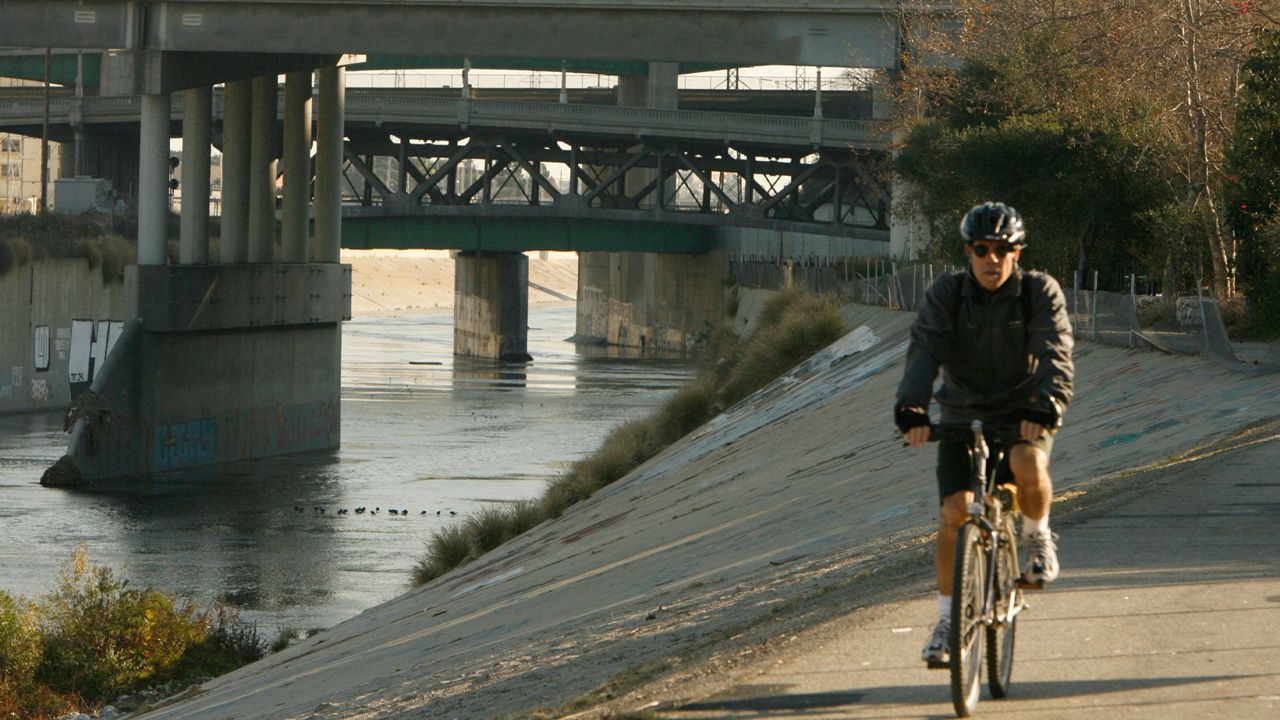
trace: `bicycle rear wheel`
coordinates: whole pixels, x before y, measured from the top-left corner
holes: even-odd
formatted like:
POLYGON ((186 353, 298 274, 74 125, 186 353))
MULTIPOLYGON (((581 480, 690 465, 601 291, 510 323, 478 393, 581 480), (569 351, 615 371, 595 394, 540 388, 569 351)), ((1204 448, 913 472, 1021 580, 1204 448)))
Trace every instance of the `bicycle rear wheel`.
POLYGON ((985 591, 987 562, 981 528, 969 521, 961 527, 958 533, 955 554, 950 635, 950 675, 953 706, 958 716, 967 718, 976 709, 980 694, 980 681, 984 632, 983 619, 983 598, 985 591))
POLYGON ((994 571, 994 622, 986 630, 988 684, 992 697, 997 699, 1007 697, 1010 687, 1015 643, 1016 625, 1021 603, 1020 591, 1016 585, 1019 574, 1012 521, 1006 516, 1002 525, 1002 531, 995 558, 994 571))

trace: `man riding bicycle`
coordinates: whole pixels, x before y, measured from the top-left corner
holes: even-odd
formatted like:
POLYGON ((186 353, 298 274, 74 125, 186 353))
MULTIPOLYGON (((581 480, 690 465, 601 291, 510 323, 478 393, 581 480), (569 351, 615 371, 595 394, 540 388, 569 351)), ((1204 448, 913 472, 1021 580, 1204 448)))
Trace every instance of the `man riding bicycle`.
MULTIPOLYGON (((943 275, 932 284, 912 328, 905 369, 894 410, 895 422, 910 447, 919 448, 931 437, 928 403, 936 397, 944 424, 1007 420, 1016 423, 1019 439, 1008 448, 1001 472, 1013 471, 1023 519, 1023 582, 1042 587, 1055 579, 1059 569, 1054 535, 1048 526, 1053 483, 1048 469, 1054 435, 1073 394, 1072 334, 1063 291, 1050 275, 1020 269, 1018 259, 1026 244, 1024 224, 1016 210, 1002 203, 987 202, 971 209, 960 223, 968 269, 943 275), (941 369, 944 382, 935 394, 932 387, 941 369)), ((949 663, 948 639, 956 533, 968 516, 968 505, 973 499, 968 448, 963 441, 944 440, 939 443, 937 473, 941 504, 935 559, 941 616, 923 652, 923 659, 934 667, 949 663)))

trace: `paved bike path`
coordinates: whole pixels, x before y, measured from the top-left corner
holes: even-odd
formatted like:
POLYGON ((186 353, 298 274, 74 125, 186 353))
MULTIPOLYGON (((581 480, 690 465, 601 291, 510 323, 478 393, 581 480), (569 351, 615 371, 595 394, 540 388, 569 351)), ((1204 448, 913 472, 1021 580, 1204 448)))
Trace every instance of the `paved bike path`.
MULTIPOLYGON (((1121 480, 1126 486, 1088 508, 1065 514, 1058 524, 1063 574, 1051 590, 1028 594, 1031 609, 1020 619, 1011 697, 994 702, 984 686, 978 715, 1026 718, 1280 718, 1280 473, 1280 436, 1263 434, 1243 447, 1121 480)), ((931 595, 856 614, 798 635, 788 650, 742 669, 686 700, 667 701, 655 709, 660 718, 687 720, 753 718, 929 718, 953 716, 946 672, 926 670, 917 658, 937 609, 931 595)))

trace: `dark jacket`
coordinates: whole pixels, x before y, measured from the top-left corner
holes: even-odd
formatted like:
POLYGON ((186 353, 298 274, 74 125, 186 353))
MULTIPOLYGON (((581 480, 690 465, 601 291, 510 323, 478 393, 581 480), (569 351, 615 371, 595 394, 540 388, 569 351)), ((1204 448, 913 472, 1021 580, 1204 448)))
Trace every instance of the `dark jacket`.
POLYGON ((927 409, 940 368, 944 381, 936 396, 945 422, 954 422, 1027 408, 1044 409, 1054 404, 1060 417, 1073 397, 1073 338, 1064 295, 1057 281, 1047 274, 1016 268, 1010 279, 995 292, 985 291, 967 270, 945 274, 931 285, 912 329, 904 377, 897 392, 900 403, 927 409), (1021 297, 1024 287, 1029 294, 1028 303, 1021 297))

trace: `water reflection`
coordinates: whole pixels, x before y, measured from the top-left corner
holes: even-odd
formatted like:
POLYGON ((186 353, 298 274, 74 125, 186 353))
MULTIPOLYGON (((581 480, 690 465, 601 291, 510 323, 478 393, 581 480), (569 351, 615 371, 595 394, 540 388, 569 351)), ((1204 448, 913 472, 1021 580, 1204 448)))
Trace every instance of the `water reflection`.
POLYGON ((431 533, 466 518, 489 504, 511 502, 539 495, 548 479, 595 446, 613 426, 647 413, 689 376, 691 362, 680 357, 572 346, 562 340, 573 332, 574 309, 531 309, 530 363, 513 365, 456 359, 451 355, 452 319, 447 315, 418 318, 358 319, 344 326, 342 448, 336 452, 294 456, 221 467, 204 473, 91 491, 49 490, 37 485, 41 473, 66 450, 61 413, 0 417, 0 589, 33 597, 50 588, 58 568, 80 542, 87 545, 92 558, 121 570, 137 585, 159 587, 207 603, 217 599, 233 601, 265 629, 327 627, 403 591, 431 533))
POLYGON ((465 392, 478 387, 506 391, 526 388, 528 379, 527 364, 504 362, 474 358, 455 358, 453 362, 452 385, 455 392, 465 392))

